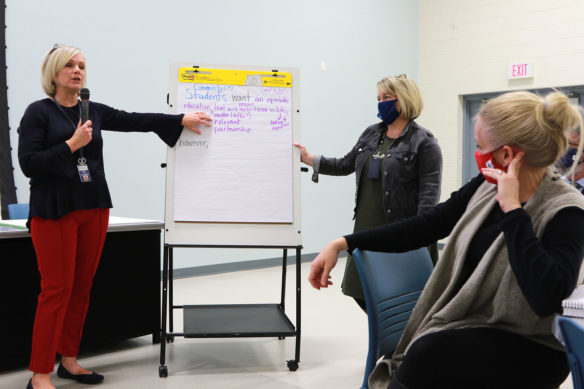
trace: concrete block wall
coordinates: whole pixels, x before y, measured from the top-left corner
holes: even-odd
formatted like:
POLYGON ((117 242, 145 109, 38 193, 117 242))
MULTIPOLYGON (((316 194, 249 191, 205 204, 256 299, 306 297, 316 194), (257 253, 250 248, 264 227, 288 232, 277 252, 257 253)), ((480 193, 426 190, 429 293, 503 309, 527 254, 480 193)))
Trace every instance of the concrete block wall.
POLYGON ((419 0, 419 57, 418 80, 424 96, 425 108, 419 122, 433 132, 439 140, 444 156, 442 199, 446 198, 462 184, 462 96, 469 94, 576 85, 584 85, 584 2, 580 0, 560 0, 551 2, 539 0, 419 0), (517 61, 531 61, 534 65, 534 77, 529 79, 507 80, 508 64, 517 61))

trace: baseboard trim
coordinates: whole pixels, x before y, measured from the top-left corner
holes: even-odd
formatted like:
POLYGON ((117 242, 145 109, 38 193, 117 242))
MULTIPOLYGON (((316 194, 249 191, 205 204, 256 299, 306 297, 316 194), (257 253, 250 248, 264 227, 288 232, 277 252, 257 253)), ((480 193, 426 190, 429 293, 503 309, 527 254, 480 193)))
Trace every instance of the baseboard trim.
MULTIPOLYGON (((175 269, 173 271, 173 278, 176 279, 215 274, 263 268, 278 266, 282 266, 282 257, 273 257, 264 259, 217 264, 175 269)), ((301 254, 301 263, 311 261, 316 257, 318 253, 309 253, 305 254, 301 254)), ((288 264, 296 264, 296 256, 288 254, 287 261, 288 264)), ((162 278, 162 271, 161 273, 161 280, 162 278)))
MULTIPOLYGON (((282 257, 273 257, 264 259, 226 263, 175 269, 173 271, 173 279, 178 279, 192 277, 215 274, 225 273, 246 270, 250 270, 278 266, 282 266, 282 257)), ((301 263, 312 261, 319 253, 308 253, 306 254, 301 254, 301 263)), ((296 256, 288 254, 287 264, 296 264, 296 256)), ((438 243, 438 248, 440 252, 443 250, 444 244, 442 243, 438 243)), ((161 273, 161 281, 162 279, 162 271, 161 273)))

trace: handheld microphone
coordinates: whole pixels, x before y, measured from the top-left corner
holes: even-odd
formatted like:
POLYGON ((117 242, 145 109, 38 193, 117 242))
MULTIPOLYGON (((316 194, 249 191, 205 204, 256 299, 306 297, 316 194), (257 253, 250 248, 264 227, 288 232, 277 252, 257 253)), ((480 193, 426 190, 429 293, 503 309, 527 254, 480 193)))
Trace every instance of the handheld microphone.
POLYGON ((89 89, 85 88, 80 89, 81 109, 81 116, 82 124, 86 122, 88 120, 89 102, 89 98, 90 94, 89 89))

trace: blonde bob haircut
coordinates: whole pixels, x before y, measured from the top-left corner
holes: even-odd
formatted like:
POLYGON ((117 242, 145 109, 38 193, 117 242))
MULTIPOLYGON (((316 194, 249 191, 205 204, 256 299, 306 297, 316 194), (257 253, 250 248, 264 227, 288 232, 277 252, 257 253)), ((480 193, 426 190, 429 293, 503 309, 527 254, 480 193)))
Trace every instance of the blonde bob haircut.
POLYGON ((396 76, 388 76, 377 82, 376 84, 378 92, 385 93, 395 96, 399 102, 400 112, 406 119, 413 120, 420 116, 423 108, 423 102, 421 93, 416 83, 412 79, 403 74, 396 76))
MULTIPOLYGON (((80 53, 83 54, 79 49, 71 46, 55 44, 53 48, 46 54, 42 62, 41 71, 41 85, 44 92, 50 97, 55 97, 55 85, 54 81, 58 72, 63 69, 69 60, 76 55, 80 53)), ((85 79, 83 82, 83 86, 85 86, 85 79)))
MULTIPOLYGON (((575 105, 571 105, 567 96, 559 91, 554 91, 543 97, 530 92, 521 91, 506 93, 488 101, 481 108, 478 114, 485 126, 485 137, 496 147, 507 145, 516 147, 524 152, 524 162, 532 166, 539 168, 552 166, 567 150, 569 133, 582 133, 583 123, 579 109, 575 105)), ((569 171, 571 173, 576 167, 582 153, 583 144, 580 140, 576 157, 569 171)))

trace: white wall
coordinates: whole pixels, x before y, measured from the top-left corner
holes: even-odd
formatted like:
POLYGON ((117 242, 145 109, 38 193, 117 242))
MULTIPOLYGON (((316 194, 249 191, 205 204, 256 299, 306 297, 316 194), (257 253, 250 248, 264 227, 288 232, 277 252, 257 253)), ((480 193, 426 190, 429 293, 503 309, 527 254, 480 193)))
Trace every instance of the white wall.
MULTIPOLYGON (((167 111, 166 96, 169 84, 169 63, 176 61, 187 61, 226 64, 299 67, 301 76, 302 141, 313 151, 332 156, 343 156, 352 146, 363 129, 377 119, 375 82, 387 75, 404 73, 417 78, 418 3, 408 0, 368 0, 357 2, 346 0, 300 0, 296 1, 240 0, 199 1, 195 0, 145 0, 137 2, 108 0, 56 1, 7 0, 6 20, 8 96, 12 146, 16 155, 18 122, 30 102, 44 97, 40 88, 39 72, 42 56, 57 42, 78 46, 86 53, 88 68, 87 84, 93 99, 127 111, 167 111), (326 61, 326 72, 321 71, 322 60, 326 61)), ((104 135, 106 172, 114 203, 113 215, 140 218, 164 219, 164 170, 159 167, 165 160, 166 147, 154 134, 111 134, 104 135)), ((304 253, 317 252, 329 239, 352 231, 352 211, 354 204, 354 177, 322 177, 318 185, 311 183, 309 174, 304 174, 302 185, 304 253)), ((238 252, 236 259, 231 252, 212 252, 202 259, 198 250, 196 259, 190 259, 195 253, 176 254, 176 268, 277 256, 279 252, 238 252)), ((18 160, 13 156, 18 201, 25 202, 28 197, 28 184, 18 168, 18 160)))
POLYGON ((424 95, 426 108, 420 119, 421 123, 433 131, 439 140, 444 156, 444 167, 442 193, 443 199, 462 184, 462 100, 460 95, 512 90, 579 85, 584 85, 584 5, 581 0, 419 0, 419 82, 424 95), (507 80, 507 65, 516 61, 532 61, 534 65, 534 78, 525 80, 507 80))

